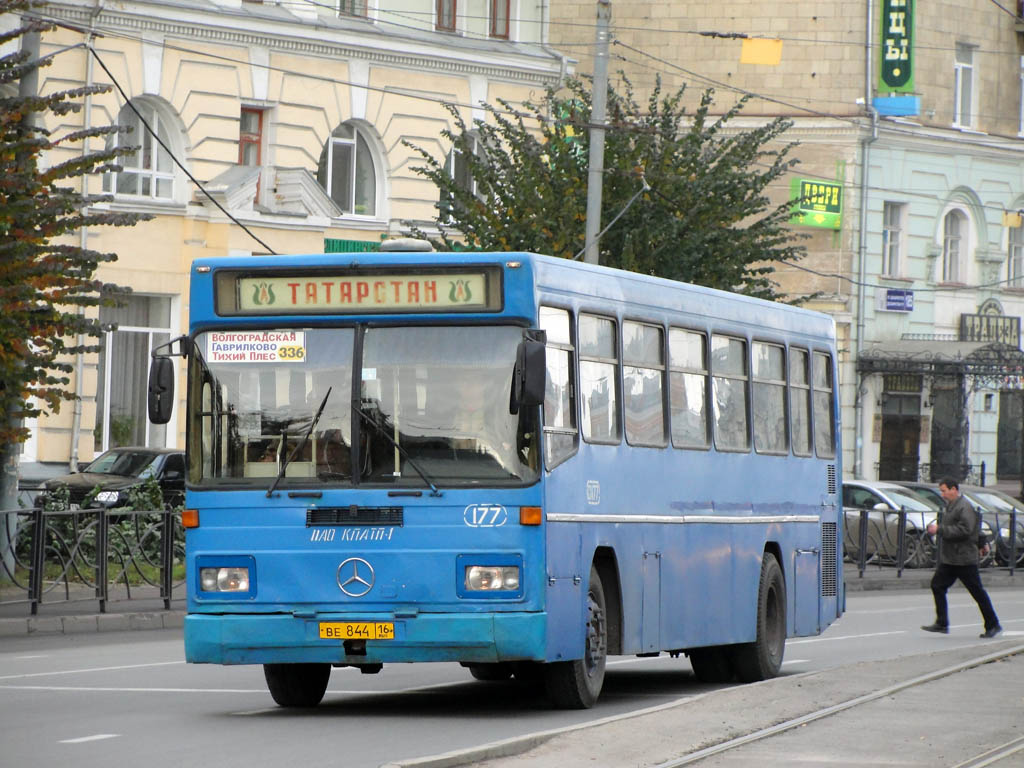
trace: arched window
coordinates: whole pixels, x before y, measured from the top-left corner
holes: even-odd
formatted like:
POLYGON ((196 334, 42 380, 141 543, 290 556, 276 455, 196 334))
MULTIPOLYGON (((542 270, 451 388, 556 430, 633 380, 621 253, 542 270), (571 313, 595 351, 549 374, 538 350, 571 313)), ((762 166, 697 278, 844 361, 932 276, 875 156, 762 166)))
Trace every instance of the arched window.
POLYGON ((377 212, 378 183, 376 166, 369 142, 361 129, 351 124, 342 124, 335 129, 323 149, 318 166, 317 179, 343 213, 364 216, 375 216, 377 212))
POLYGON ((962 282, 963 276, 962 252, 964 245, 964 238, 967 233, 966 218, 962 212, 953 209, 944 217, 942 267, 941 282, 962 282))
POLYGON ((118 126, 128 130, 108 139, 108 147, 116 142, 116 146, 133 146, 138 148, 118 161, 123 170, 105 173, 103 179, 103 192, 164 200, 174 200, 176 191, 176 169, 170 153, 154 138, 153 133, 168 147, 173 148, 181 143, 175 140, 177 131, 172 129, 171 122, 156 105, 145 100, 133 100, 131 105, 125 105, 118 114, 118 126), (139 114, 154 132, 148 131, 139 114))

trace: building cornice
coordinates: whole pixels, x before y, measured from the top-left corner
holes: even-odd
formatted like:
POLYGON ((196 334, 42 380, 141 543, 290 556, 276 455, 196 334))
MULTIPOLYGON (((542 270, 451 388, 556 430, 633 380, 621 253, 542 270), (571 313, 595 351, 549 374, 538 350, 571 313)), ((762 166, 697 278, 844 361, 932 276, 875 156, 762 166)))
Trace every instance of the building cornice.
POLYGON ((115 7, 103 6, 98 15, 91 4, 57 3, 46 6, 46 17, 55 17, 86 32, 90 29, 113 36, 120 32, 129 38, 141 40, 144 33, 206 43, 221 43, 234 47, 264 47, 274 51, 341 60, 361 59, 376 65, 447 74, 478 75, 494 80, 531 84, 556 82, 562 73, 562 59, 552 51, 536 46, 523 46, 514 52, 458 45, 458 41, 447 37, 436 41, 346 29, 335 29, 300 19, 275 19, 243 14, 231 14, 228 9, 218 8, 216 13, 189 6, 177 8, 164 3, 128 2, 115 7))

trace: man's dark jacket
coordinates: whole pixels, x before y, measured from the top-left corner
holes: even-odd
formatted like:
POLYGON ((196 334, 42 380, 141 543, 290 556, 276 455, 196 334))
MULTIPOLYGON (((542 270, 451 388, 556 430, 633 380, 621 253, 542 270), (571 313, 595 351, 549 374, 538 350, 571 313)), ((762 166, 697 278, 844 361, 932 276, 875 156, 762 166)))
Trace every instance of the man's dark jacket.
POLYGON ((961 495, 954 500, 948 503, 945 513, 941 516, 938 528, 940 540, 939 562, 951 565, 975 565, 979 563, 978 537, 980 526, 980 516, 971 503, 961 495))

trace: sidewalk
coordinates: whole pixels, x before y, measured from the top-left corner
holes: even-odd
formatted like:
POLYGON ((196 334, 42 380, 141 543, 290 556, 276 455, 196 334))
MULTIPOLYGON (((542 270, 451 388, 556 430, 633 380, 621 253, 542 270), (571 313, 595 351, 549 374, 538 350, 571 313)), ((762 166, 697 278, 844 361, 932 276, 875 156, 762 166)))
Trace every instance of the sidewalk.
MULTIPOLYGON (((177 628, 182 628, 185 610, 184 585, 177 589, 169 611, 165 609, 157 587, 146 586, 132 587, 132 599, 126 600, 122 590, 112 590, 104 613, 99 613, 99 604, 90 589, 82 587, 72 590, 72 601, 56 601, 64 592, 55 589, 52 595, 45 595, 36 615, 31 615, 28 601, 14 602, 19 596, 8 587, 0 589, 0 637, 39 634, 98 632, 177 628)), ((868 566, 861 579, 855 566, 846 563, 844 573, 846 593, 903 589, 928 590, 933 569, 905 569, 898 579, 895 567, 868 566)), ((987 589, 1024 588, 1024 569, 1016 570, 1012 577, 1005 568, 982 569, 982 581, 987 589)))

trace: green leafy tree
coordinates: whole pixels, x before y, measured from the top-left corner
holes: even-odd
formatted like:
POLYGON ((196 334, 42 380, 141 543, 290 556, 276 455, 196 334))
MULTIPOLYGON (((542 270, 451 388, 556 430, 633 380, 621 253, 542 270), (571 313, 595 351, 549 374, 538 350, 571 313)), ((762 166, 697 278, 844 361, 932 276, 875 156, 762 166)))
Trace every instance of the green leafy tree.
MULTIPOLYGON (((0 307, 0 444, 22 443, 29 435, 21 420, 59 410, 61 402, 75 398, 68 388, 72 354, 97 351, 97 343, 79 343, 79 339, 99 339, 99 319, 87 316, 84 309, 102 304, 114 305, 113 294, 125 291, 94 278, 99 264, 116 260, 116 255, 80 247, 71 235, 84 227, 133 225, 142 216, 98 210, 91 205, 110 196, 82 194, 79 190, 80 177, 111 168, 117 158, 134 150, 128 147, 81 153, 81 143, 91 138, 105 138, 120 130, 115 126, 92 127, 55 135, 42 126, 45 114, 60 116, 80 110, 82 98, 110 90, 109 86, 80 87, 43 94, 17 95, 17 85, 35 69, 48 65, 51 59, 32 60, 30 51, 24 49, 0 58, 0 307), (76 151, 59 155, 67 160, 46 165, 43 161, 72 146, 76 151)), ((31 31, 46 32, 49 26, 28 20, 22 26, 0 35, 0 44, 18 40, 31 31)), ((0 14, 18 14, 30 9, 27 0, 0 0, 0 14)))
MULTIPOLYGON (((38 36, 53 28, 32 18, 32 12, 41 5, 23 0, 0 0, 0 16, 23 19, 21 25, 0 34, 0 45, 21 44, 18 50, 0 57, 0 511, 16 509, 19 447, 29 434, 23 420, 59 410, 60 404, 75 397, 69 388, 73 354, 96 351, 100 330, 98 319, 86 315, 89 308, 114 303, 112 296, 123 290, 94 278, 99 264, 115 260, 115 255, 79 247, 73 236, 80 228, 106 225, 127 226, 145 218, 138 215, 97 210, 93 204, 110 197, 82 194, 81 177, 114 168, 116 159, 135 150, 129 147, 83 152, 83 142, 103 140, 120 130, 115 126, 91 127, 54 134, 45 127, 46 117, 59 118, 81 109, 84 98, 108 91, 110 86, 87 86, 38 94, 34 86, 39 68, 51 64, 51 58, 38 56, 38 36)), ((16 514, 0 514, 0 579, 11 572, 16 514)))
MULTIPOLYGON (((643 110, 636 102, 631 85, 624 78, 624 92, 608 91, 601 225, 607 227, 598 247, 602 264, 772 299, 777 298, 772 265, 801 258, 805 251, 787 225, 791 203, 773 205, 767 191, 797 162, 788 156, 794 144, 779 140, 792 123, 780 118, 747 130, 734 129, 731 122, 741 114, 745 99, 721 116, 711 114, 714 90, 705 90, 695 111, 688 115, 683 103, 684 88, 665 96, 657 85, 643 110)), ((440 190, 437 222, 440 249, 524 250, 577 259, 584 249, 591 94, 583 80, 569 79, 560 90, 549 89, 540 101, 515 109, 512 104, 485 105, 486 118, 467 126, 456 107, 448 106, 456 128, 441 133, 453 145, 455 162, 439 160, 425 148, 409 143, 425 162, 414 171, 431 180, 440 190)), ((423 229, 413 226, 411 234, 424 237, 423 229)))

